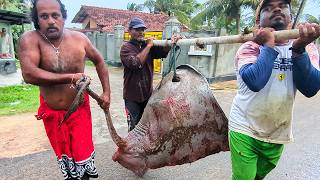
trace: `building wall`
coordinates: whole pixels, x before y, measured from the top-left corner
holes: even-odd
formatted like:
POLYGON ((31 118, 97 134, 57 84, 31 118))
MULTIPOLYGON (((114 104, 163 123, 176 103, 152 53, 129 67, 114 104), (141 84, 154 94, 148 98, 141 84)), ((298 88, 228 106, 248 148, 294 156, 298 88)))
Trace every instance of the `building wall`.
POLYGON ((241 44, 225 44, 223 45, 219 45, 218 52, 218 54, 216 66, 216 70, 214 74, 217 80, 220 78, 229 77, 227 76, 232 76, 235 74, 235 70, 234 59, 235 55, 241 44))
POLYGON ((107 35, 109 34, 105 33, 102 33, 96 32, 95 38, 96 44, 97 49, 98 49, 103 57, 107 57, 107 49, 108 49, 106 41, 107 39, 107 35))
MULTIPOLYGON (((144 33, 144 37, 147 38, 148 38, 152 37, 158 40, 161 40, 162 38, 162 36, 163 32, 155 31, 148 31, 144 33)), ((124 40, 126 41, 130 40, 130 36, 128 32, 125 32, 124 35, 124 40)))
POLYGON ((86 29, 87 26, 90 21, 90 18, 86 18, 83 22, 82 25, 82 29, 86 29))
POLYGON ((89 25, 89 28, 92 29, 97 28, 97 24, 96 21, 88 17, 88 18, 85 19, 82 24, 82 29, 87 29, 88 27, 87 26, 89 25))
MULTIPOLYGON (((234 61, 234 57, 239 47, 239 44, 223 44, 219 45, 207 45, 202 49, 196 46, 180 46, 181 51, 176 63, 177 65, 188 64, 192 65, 194 67, 207 78, 209 82, 218 81, 228 79, 235 79, 234 61)), ((211 31, 207 31, 205 32, 186 32, 182 34, 188 38, 209 37, 214 37, 218 35, 217 32, 211 31)), ((163 69, 166 73, 169 68, 169 56, 163 62, 163 69)))
POLYGON ((115 44, 114 35, 113 33, 109 33, 91 32, 86 32, 85 34, 89 39, 91 42, 99 51, 104 58, 106 62, 109 61, 113 61, 116 59, 114 58, 115 52, 115 44))
POLYGON ((90 29, 94 29, 97 28, 97 22, 95 20, 91 19, 90 20, 90 29))

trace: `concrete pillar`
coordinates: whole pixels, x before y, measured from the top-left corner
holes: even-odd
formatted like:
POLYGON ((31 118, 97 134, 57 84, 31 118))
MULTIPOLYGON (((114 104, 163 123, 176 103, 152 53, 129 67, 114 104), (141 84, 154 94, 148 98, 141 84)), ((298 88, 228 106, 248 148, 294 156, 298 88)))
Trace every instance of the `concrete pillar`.
POLYGON ((171 36, 175 33, 179 33, 181 31, 180 26, 181 28, 181 23, 179 22, 175 16, 170 16, 168 20, 168 21, 165 22, 165 26, 163 34, 163 39, 167 39, 172 37, 171 36))
POLYGON ((96 34, 96 40, 97 46, 95 47, 99 50, 105 61, 107 60, 107 33, 103 32, 100 32, 96 34))
POLYGON ((97 34, 100 32, 94 31, 93 30, 92 35, 93 44, 97 49, 98 44, 97 46, 97 34))
MULTIPOLYGON (((172 35, 176 33, 180 33, 181 31, 181 23, 179 22, 175 16, 170 16, 168 20, 168 21, 165 22, 165 25, 162 38, 165 39, 167 39, 171 38, 172 35)), ((169 65, 169 54, 165 61, 163 61, 162 66, 162 71, 168 71, 169 65)))
POLYGON ((118 25, 114 26, 114 31, 115 47, 114 61, 114 65, 117 66, 121 66, 120 53, 120 49, 123 43, 124 39, 125 27, 121 25, 118 25))

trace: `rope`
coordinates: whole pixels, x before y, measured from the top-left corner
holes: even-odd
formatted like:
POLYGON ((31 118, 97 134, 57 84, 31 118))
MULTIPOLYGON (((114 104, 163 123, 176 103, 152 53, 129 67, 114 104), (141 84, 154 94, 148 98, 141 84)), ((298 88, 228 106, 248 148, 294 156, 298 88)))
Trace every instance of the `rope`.
POLYGON ((169 59, 169 67, 167 71, 163 71, 162 76, 162 78, 166 76, 168 74, 173 70, 173 77, 172 81, 175 82, 179 82, 180 79, 179 78, 176 73, 176 62, 181 52, 181 49, 174 43, 171 48, 169 59))

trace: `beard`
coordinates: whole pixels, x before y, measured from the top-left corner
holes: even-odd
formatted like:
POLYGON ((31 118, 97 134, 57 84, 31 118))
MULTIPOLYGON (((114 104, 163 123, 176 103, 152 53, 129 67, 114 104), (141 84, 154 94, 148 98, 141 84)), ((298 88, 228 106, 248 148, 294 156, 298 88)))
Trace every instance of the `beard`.
POLYGON ((284 30, 288 29, 287 28, 287 25, 282 21, 276 21, 272 23, 271 22, 271 27, 277 31, 284 30))
POLYGON ((277 31, 282 30, 288 29, 287 28, 288 24, 286 20, 286 16, 283 14, 278 14, 280 13, 276 14, 275 14, 270 17, 270 19, 271 27, 277 31))
POLYGON ((55 40, 59 39, 62 35, 62 31, 61 31, 57 28, 56 28, 50 27, 52 28, 48 28, 45 34, 46 35, 48 39, 55 40))
POLYGON ((61 34, 59 33, 53 33, 55 34, 51 33, 50 34, 46 34, 47 38, 51 40, 58 40, 61 36, 61 34))
POLYGON ((145 41, 144 37, 140 37, 136 39, 138 42, 144 42, 145 41))

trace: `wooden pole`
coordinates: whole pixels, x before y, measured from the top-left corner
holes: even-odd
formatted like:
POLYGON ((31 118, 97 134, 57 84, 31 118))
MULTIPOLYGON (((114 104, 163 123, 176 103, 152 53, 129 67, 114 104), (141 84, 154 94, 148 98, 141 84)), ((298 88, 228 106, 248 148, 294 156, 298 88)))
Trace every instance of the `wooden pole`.
MULTIPOLYGON (((177 42, 178 47, 179 46, 184 45, 196 45, 201 46, 211 44, 224 44, 243 43, 249 41, 253 41, 254 37, 253 33, 245 35, 234 35, 228 36, 210 37, 202 38, 186 39, 182 39, 177 42)), ((297 39, 299 36, 299 31, 298 29, 294 29, 292 30, 288 30, 276 31, 274 32, 276 40, 280 40, 297 39)), ((155 46, 162 46, 171 45, 171 40, 155 40, 153 41, 155 46)))

